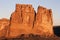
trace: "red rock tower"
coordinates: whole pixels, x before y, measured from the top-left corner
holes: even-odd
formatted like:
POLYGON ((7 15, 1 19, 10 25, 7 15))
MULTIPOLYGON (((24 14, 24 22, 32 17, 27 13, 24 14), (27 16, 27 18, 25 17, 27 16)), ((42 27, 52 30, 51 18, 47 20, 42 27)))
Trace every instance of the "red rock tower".
POLYGON ((28 5, 27 3, 27 5, 23 4, 16 4, 16 9, 12 14, 10 20, 11 24, 10 27, 10 35, 11 37, 15 37, 22 34, 30 34, 33 26, 34 18, 34 13, 35 15, 34 11, 34 7, 33 9, 32 5, 28 5))
POLYGON ((52 15, 52 10, 44 8, 45 7, 39 6, 37 12, 36 18, 35 25, 33 30, 35 31, 34 34, 38 34, 39 35, 48 37, 53 35, 53 28, 52 15))

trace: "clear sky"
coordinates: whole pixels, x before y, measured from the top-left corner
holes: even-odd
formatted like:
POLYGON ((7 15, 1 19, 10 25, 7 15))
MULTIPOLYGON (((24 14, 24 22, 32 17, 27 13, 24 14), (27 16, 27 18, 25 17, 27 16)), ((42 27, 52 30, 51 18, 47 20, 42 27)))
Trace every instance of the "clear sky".
POLYGON ((53 24, 56 25, 60 25, 60 0, 0 0, 0 19, 3 18, 8 18, 9 20, 11 13, 15 10, 15 6, 17 3, 24 4, 32 4, 35 10, 37 10, 38 6, 38 5, 43 6, 49 9, 51 8, 53 12, 53 24))

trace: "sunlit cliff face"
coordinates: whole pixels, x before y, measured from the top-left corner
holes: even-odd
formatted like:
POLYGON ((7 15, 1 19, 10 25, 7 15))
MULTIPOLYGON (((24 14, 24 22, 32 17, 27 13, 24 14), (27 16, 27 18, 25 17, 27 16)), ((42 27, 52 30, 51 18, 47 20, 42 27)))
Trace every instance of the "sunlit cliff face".
POLYGON ((40 35, 50 36, 51 36, 52 33, 53 35, 53 26, 52 17, 52 13, 51 15, 52 11, 53 10, 45 8, 41 6, 39 6, 38 9, 36 16, 36 21, 34 22, 36 22, 34 27, 36 31, 35 33, 34 34, 36 33, 40 35), (38 30, 36 30, 36 29, 37 29, 38 30), (49 34, 50 34, 51 35, 49 35, 49 34))
POLYGON ((12 37, 13 38, 18 36, 22 34, 32 34, 36 35, 45 36, 47 37, 53 35, 54 33, 53 32, 53 28, 52 15, 52 10, 46 8, 41 6, 38 7, 37 12, 37 14, 35 11, 33 7, 31 6, 33 5, 27 4, 16 4, 16 10, 11 14, 10 21, 6 19, 1 19, 0 22, 0 32, 1 30, 0 34, 2 34, 4 36, 9 35, 6 37, 12 37), (2 32, 2 30, 3 30, 3 31, 2 32), (7 33, 7 31, 8 31, 8 32, 7 33))

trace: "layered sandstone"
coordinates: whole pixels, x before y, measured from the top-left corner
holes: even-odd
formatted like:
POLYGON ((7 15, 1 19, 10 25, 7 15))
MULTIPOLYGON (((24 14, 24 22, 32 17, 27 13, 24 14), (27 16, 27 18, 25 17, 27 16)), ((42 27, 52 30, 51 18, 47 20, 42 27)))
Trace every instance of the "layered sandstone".
POLYGON ((54 34, 53 32, 53 28, 52 15, 52 10, 50 9, 44 8, 46 7, 39 6, 37 10, 37 14, 35 11, 33 7, 31 6, 33 5, 27 4, 16 4, 16 10, 11 14, 10 21, 8 19, 6 22, 6 19, 1 20, 3 21, 0 20, 1 21, 0 24, 0 31, 3 30, 0 34, 0 35, 12 38, 16 37, 22 34, 27 34, 25 35, 30 34, 31 34, 43 36, 48 37, 54 34), (6 23, 6 24, 5 25, 5 23, 6 23), (6 32, 6 33, 5 34, 5 32, 6 32))

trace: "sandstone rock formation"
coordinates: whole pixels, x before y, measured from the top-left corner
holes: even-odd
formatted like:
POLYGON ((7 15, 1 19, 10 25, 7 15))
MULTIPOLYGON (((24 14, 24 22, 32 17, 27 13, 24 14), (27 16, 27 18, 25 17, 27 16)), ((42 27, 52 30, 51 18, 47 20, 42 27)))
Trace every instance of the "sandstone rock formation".
POLYGON ((49 36, 52 36, 53 34, 53 26, 52 22, 53 24, 52 19, 52 10, 50 9, 45 8, 41 6, 39 6, 37 12, 36 17, 36 21, 35 22, 33 31, 35 31, 34 34, 37 34, 43 36, 47 36, 45 37, 49 36))
POLYGON ((16 8, 15 12, 12 13, 10 21, 11 22, 10 29, 10 36, 14 36, 12 37, 22 34, 30 34, 33 26, 34 18, 35 13, 34 12, 34 8, 33 10, 32 5, 28 5, 22 4, 24 5, 18 4, 16 4, 16 8))
MULTIPOLYGON (((6 37, 10 37, 10 38, 13 38, 16 37, 22 34, 26 34, 27 35, 27 34, 34 34, 35 35, 45 36, 45 37, 52 36, 54 33, 53 33, 52 10, 51 9, 47 9, 47 8, 41 6, 38 7, 37 14, 32 6, 32 5, 29 4, 16 4, 16 10, 11 14, 10 21, 9 20, 8 21, 5 21, 3 20, 0 22, 0 26, 1 27, 0 30, 3 30, 0 34, 2 34, 4 36, 6 35, 6 37), (6 34, 2 34, 3 32, 6 32, 6 34), (5 24, 5 22, 7 23, 7 25, 4 25, 5 24), (2 27, 1 25, 3 25, 2 27), (5 29, 3 30, 3 29, 5 29), (7 28, 7 29, 6 29, 7 28), (4 31, 5 30, 5 31, 4 31)), ((6 19, 5 20, 6 20, 6 19)))
POLYGON ((0 37, 5 37, 7 35, 8 31, 7 32, 9 25, 9 20, 5 18, 1 19, 0 20, 0 37))

